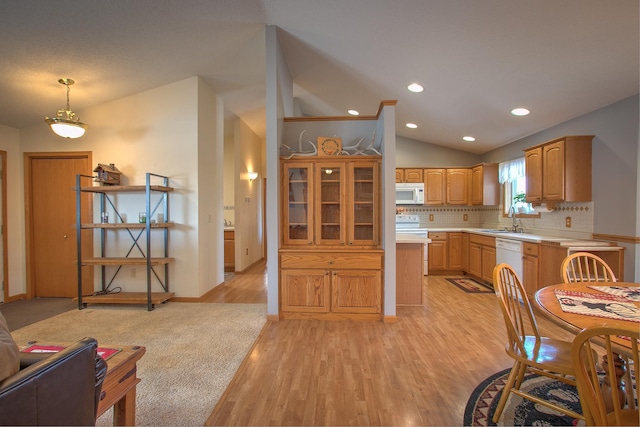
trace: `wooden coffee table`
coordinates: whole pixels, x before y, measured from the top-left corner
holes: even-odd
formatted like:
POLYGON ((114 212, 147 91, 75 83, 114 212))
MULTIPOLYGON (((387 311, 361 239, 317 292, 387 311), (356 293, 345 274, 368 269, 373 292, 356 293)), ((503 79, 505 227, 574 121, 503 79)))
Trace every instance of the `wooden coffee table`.
MULTIPOLYGON (((145 353, 146 349, 142 346, 129 346, 113 345, 98 343, 98 349, 115 349, 120 350, 107 359, 107 371, 103 383, 97 411, 97 417, 106 412, 109 408, 113 407, 113 426, 135 426, 136 386, 142 380, 137 375, 137 362, 145 353)), ((35 345, 39 346, 66 347, 72 343, 47 343, 32 341, 25 348, 35 345)))
POLYGON ((137 375, 137 362, 144 354, 146 350, 143 346, 129 346, 107 345, 99 344, 99 348, 116 348, 122 350, 111 357, 106 361, 107 365, 107 372, 103 384, 97 414, 99 416, 106 412, 109 408, 113 407, 113 426, 135 426, 136 386, 141 380, 137 375))

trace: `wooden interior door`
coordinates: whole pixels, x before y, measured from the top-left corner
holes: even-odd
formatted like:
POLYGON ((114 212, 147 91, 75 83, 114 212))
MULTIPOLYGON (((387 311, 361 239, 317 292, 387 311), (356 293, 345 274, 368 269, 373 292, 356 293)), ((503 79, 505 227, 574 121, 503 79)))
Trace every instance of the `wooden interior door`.
MULTIPOLYGON (((75 186, 77 174, 91 175, 91 164, 90 153, 71 153, 63 154, 49 153, 33 154, 25 153, 27 190, 28 267, 28 288, 31 297, 78 297, 76 218, 76 192, 72 190, 75 186)), ((93 270, 86 267, 83 270, 83 294, 93 293, 93 270)), ((91 230, 83 230, 83 253, 86 249, 85 257, 91 255, 93 248, 91 230)), ((87 207, 82 214, 83 222, 92 222, 91 199, 83 202, 83 207, 87 207)), ((89 197, 89 192, 82 197, 89 197)), ((87 185, 87 178, 83 185, 87 185)))

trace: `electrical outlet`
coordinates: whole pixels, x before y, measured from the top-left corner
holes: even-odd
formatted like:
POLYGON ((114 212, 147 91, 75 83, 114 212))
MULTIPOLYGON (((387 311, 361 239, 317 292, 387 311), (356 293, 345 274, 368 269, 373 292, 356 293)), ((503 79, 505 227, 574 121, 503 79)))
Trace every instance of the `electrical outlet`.
POLYGON ((463 221, 466 221, 464 222, 468 221, 468 214, 463 214, 463 221))
POLYGON ((430 222, 434 221, 434 214, 429 214, 429 220, 430 222))
POLYGON ((572 224, 572 218, 569 216, 567 217, 566 218, 565 224, 567 228, 571 228, 572 224))
POLYGON ((246 249, 245 252, 246 250, 246 255, 248 255, 248 248, 246 248, 246 249))
POLYGON ((137 273, 136 268, 132 268, 131 271, 131 277, 134 278, 135 278, 137 273))

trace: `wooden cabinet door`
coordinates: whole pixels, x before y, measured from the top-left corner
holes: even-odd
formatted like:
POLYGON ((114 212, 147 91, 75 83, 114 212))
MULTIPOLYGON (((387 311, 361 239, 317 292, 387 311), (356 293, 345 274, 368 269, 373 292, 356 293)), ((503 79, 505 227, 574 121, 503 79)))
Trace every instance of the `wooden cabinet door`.
POLYGON ((493 270, 496 265, 496 249, 488 246, 482 246, 482 279, 489 283, 493 283, 493 270))
POLYGON ((378 270, 344 270, 332 272, 332 304, 331 311, 338 313, 380 313, 382 299, 381 272, 378 270))
POLYGON ((445 169, 424 169, 423 173, 424 177, 425 191, 425 205, 444 205, 446 200, 446 182, 445 169))
POLYGON ((448 238, 448 265, 446 269, 451 270, 463 270, 463 265, 462 232, 450 232, 446 234, 448 238))
POLYGON ((530 203, 533 202, 540 202, 542 199, 542 147, 538 147, 525 151, 525 163, 526 185, 526 201, 530 203))
POLYGON ((408 169, 404 169, 404 182, 409 183, 422 183, 423 181, 423 170, 421 169, 410 169, 406 168, 408 169))
POLYGON ((561 140, 554 143, 548 144, 542 147, 542 171, 543 169, 542 179, 543 199, 551 201, 560 201, 564 200, 565 177, 564 170, 564 141, 561 140))
POLYGON ((458 169, 446 169, 446 196, 447 204, 452 205, 468 205, 468 174, 469 170, 465 168, 460 168, 458 169))
POLYGON ((380 226, 379 161, 357 161, 349 164, 347 170, 347 192, 348 196, 347 207, 347 246, 378 246, 380 241, 379 234, 380 226))
POLYGON ((307 162, 291 162, 283 164, 282 193, 286 203, 283 210, 283 243, 291 245, 312 245, 314 242, 313 211, 314 213, 313 186, 313 165, 307 162))
POLYGON ((446 240, 433 240, 428 246, 428 263, 429 271, 444 271, 447 267, 447 244, 446 240))
POLYGON ((462 271, 467 272, 469 272, 469 255, 470 241, 470 237, 468 233, 462 233, 462 271))
POLYGON ((400 183, 404 182, 404 169, 398 168, 396 168, 395 171, 395 179, 396 183, 400 183))
POLYGON ((484 182, 483 175, 483 165, 475 166, 471 171, 471 205, 483 205, 483 186, 484 182))
POLYGON ((523 285, 528 296, 529 296, 531 299, 538 288, 538 257, 525 255, 523 257, 523 285))
POLYGON ((329 313, 330 308, 330 295, 331 277, 329 271, 320 269, 283 269, 281 272, 281 311, 296 312, 329 313))
POLYGON ((470 243, 469 248, 469 273, 474 276, 480 278, 482 277, 482 246, 476 243, 470 243))
POLYGON ((347 222, 346 191, 347 172, 344 162, 317 162, 315 170, 315 196, 314 200, 315 206, 315 244, 338 246, 346 245, 347 222))

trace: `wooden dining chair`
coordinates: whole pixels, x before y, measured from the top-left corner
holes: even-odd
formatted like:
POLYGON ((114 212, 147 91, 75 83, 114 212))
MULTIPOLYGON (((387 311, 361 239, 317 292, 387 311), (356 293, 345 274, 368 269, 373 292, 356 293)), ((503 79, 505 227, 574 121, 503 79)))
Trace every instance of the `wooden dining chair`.
POLYGON ((587 425, 608 426, 632 425, 636 426, 640 425, 640 416, 633 392, 637 385, 637 380, 639 361, 638 341, 640 337, 640 329, 636 323, 630 322, 628 326, 617 327, 604 323, 585 328, 575 337, 572 347, 572 358, 576 375, 576 380, 581 404, 587 425), (594 352, 595 348, 602 354, 602 347, 607 361, 616 361, 616 363, 598 364, 594 352), (624 343, 624 347, 630 347, 630 354, 622 359, 617 353, 620 340, 624 343), (604 381, 598 374, 598 367, 604 370, 606 377, 604 381), (623 381, 621 387, 616 386, 616 376, 621 376, 623 381), (612 404, 612 402, 621 402, 621 404, 612 404), (615 386, 608 386, 609 382, 615 386))
POLYGON ((585 282, 616 282, 617 280, 612 270, 609 266, 603 259, 596 255, 588 252, 576 252, 566 257, 561 264, 561 272, 564 283, 585 282))
POLYGON ((540 336, 533 311, 521 281, 512 267, 505 263, 501 263, 494 268, 493 273, 494 288, 503 314, 506 326, 508 339, 505 349, 507 354, 515 360, 492 420, 497 423, 502 413, 510 393, 514 394, 577 419, 585 419, 581 414, 564 407, 530 394, 520 389, 527 370, 574 386, 574 370, 571 359, 571 342, 540 336), (530 330, 531 336, 526 332, 530 330))

